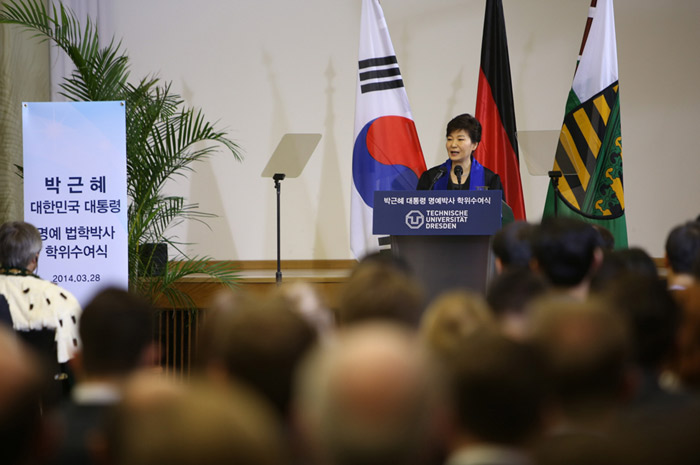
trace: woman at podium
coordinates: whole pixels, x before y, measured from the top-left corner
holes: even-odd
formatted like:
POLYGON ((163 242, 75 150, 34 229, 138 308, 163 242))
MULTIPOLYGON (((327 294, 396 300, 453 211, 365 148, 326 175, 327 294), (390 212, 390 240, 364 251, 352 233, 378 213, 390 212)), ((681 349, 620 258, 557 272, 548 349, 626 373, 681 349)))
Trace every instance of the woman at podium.
POLYGON ((470 114, 462 114, 452 119, 447 125, 446 132, 446 147, 448 158, 443 164, 430 168, 421 175, 417 185, 417 190, 504 190, 499 176, 476 161, 472 155, 481 140, 482 128, 480 122, 470 114))

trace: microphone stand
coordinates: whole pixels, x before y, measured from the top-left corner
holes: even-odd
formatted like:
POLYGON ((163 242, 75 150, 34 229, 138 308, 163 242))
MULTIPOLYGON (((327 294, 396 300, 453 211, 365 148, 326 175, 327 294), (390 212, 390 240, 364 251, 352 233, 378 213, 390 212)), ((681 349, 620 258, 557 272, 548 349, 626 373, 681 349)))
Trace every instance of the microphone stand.
POLYGON ((557 170, 547 172, 549 176, 553 187, 554 193, 554 217, 556 218, 558 215, 558 204, 559 190, 558 188, 559 180, 562 176, 562 172, 557 170))
POLYGON ((280 285, 282 281, 281 264, 281 243, 280 239, 281 235, 280 203, 281 189, 281 185, 280 181, 285 180, 286 175, 282 173, 275 173, 273 176, 274 183, 276 191, 277 203, 277 261, 276 282, 277 285, 280 285))

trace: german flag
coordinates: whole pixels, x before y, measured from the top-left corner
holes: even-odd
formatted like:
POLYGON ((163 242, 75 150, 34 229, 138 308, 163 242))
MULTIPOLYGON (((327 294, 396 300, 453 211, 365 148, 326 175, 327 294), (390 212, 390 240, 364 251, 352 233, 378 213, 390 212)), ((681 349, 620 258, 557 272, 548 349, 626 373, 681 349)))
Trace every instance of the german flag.
POLYGON ((519 153, 516 132, 516 125, 508 50, 502 0, 487 0, 482 41, 481 60, 475 117, 483 124, 482 139, 475 153, 476 160, 499 175, 504 187, 504 200, 512 208, 515 219, 525 220, 525 211, 520 174, 519 153))
POLYGON ((593 0, 591 6, 572 87, 567 100, 565 115, 555 156, 554 170, 562 173, 557 192, 550 186, 543 216, 564 216, 573 216, 609 229, 614 235, 617 249, 627 247, 627 237, 623 185, 619 90, 613 7, 612 0, 593 0))

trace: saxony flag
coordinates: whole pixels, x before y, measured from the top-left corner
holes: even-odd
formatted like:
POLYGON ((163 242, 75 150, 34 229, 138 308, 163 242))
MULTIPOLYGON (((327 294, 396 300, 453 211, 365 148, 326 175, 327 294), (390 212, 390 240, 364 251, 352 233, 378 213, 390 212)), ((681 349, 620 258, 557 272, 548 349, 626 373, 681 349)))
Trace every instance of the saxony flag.
MULTIPOLYGON (((613 5, 613 0, 592 0, 575 75, 566 105, 565 115, 555 156, 554 171, 561 171, 563 175, 560 180, 556 208, 558 216, 571 216, 605 227, 614 234, 616 248, 627 248, 627 240, 623 188, 618 72, 613 5)), ((555 200, 554 188, 550 185, 543 217, 554 216, 555 200)))

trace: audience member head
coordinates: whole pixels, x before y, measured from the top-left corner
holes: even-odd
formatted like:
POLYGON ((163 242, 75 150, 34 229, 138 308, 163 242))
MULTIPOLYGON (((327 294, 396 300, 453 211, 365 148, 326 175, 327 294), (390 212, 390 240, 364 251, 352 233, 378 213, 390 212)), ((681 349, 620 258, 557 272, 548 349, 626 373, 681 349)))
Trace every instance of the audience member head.
POLYGON ((11 465, 41 463, 38 456, 48 451, 42 449, 47 446, 42 442, 45 438, 40 409, 40 400, 43 389, 43 378, 37 361, 10 329, 0 325, 0 463, 11 465))
POLYGON ((545 218, 537 229, 533 241, 533 253, 537 269, 555 286, 565 288, 573 288, 589 280, 602 259, 598 232, 590 225, 582 221, 571 218, 545 218))
POLYGON ((631 332, 633 355, 636 362, 640 367, 655 372, 659 371, 674 349, 676 334, 680 317, 680 311, 675 301, 663 283, 656 278, 639 275, 629 274, 613 280, 602 295, 608 299, 613 309, 619 312, 627 321, 631 332))
POLYGON ((486 299, 502 330, 508 335, 517 339, 521 339, 525 337, 528 330, 529 308, 531 302, 548 291, 549 287, 547 281, 541 276, 528 269, 512 269, 506 271, 495 278, 489 285, 486 295, 486 299))
POLYGON ((15 221, 3 223, 0 227, 0 267, 23 269, 33 272, 37 268, 38 257, 42 247, 42 240, 39 232, 36 227, 31 224, 24 222, 15 221))
POLYGON ((312 462, 330 465, 409 465, 425 463, 438 436, 436 424, 437 378, 432 372, 413 332, 401 325, 381 322, 354 325, 340 330, 334 344, 324 347, 319 346, 307 359, 298 373, 296 395, 297 426, 312 462))
POLYGON ((406 324, 415 328, 419 325, 420 318, 424 307, 424 294, 421 285, 413 277, 394 265, 377 261, 369 261, 358 264, 346 284, 339 300, 338 311, 338 322, 340 326, 344 326, 372 319, 383 319, 406 324))
POLYGON ((420 330, 422 338, 427 345, 430 351, 439 356, 451 353, 459 347, 460 341, 475 331, 483 327, 495 328, 495 321, 484 299, 480 295, 466 291, 457 290, 439 295, 427 308, 422 318, 420 330))
POLYGON ((360 259, 355 270, 359 269, 365 265, 375 263, 392 267, 408 275, 412 275, 413 271, 408 263, 403 258, 395 256, 389 249, 369 253, 360 259))
POLYGON ((82 342, 82 349, 78 357, 79 365, 83 375, 89 377, 124 377, 140 367, 153 365, 155 361, 154 334, 154 311, 148 303, 138 296, 117 288, 109 288, 99 292, 87 305, 80 316, 79 332, 82 342))
POLYGON ((291 309, 287 301, 278 294, 267 296, 240 295, 230 301, 233 307, 228 309, 223 308, 211 315, 205 324, 204 334, 208 339, 205 346, 200 347, 200 364, 207 374, 216 379, 228 381, 235 379, 247 385, 271 402, 286 420, 288 412, 293 376, 298 363, 306 352, 316 341, 316 334, 313 327, 297 313, 291 309))
POLYGON ((673 273, 678 274, 691 274, 694 262, 700 255, 700 223, 693 221, 674 227, 667 236, 665 247, 666 258, 668 266, 673 273))
POLYGON ((604 252, 602 263, 592 279, 591 288, 598 291, 605 289, 609 284, 619 277, 624 275, 631 274, 649 277, 651 279, 659 279, 658 271, 655 262, 649 254, 641 248, 634 247, 627 249, 622 249, 604 252))
POLYGON ((533 304, 532 339, 542 350, 548 363, 556 402, 562 415, 562 421, 573 425, 582 424, 595 428, 607 426, 592 426, 603 418, 607 419, 609 413, 617 410, 631 395, 628 376, 629 342, 628 330, 623 318, 600 301, 596 300, 579 301, 559 295, 546 297, 533 304))
POLYGON ((103 455, 109 465, 193 465, 197 464, 218 465, 238 464, 243 465, 282 465, 284 453, 277 421, 264 402, 248 390, 232 384, 226 388, 194 382, 189 385, 172 385, 166 379, 149 376, 140 376, 130 381, 125 390, 123 399, 108 418, 103 433, 104 450, 103 455))
POLYGON ((449 361, 447 373, 456 419, 456 432, 451 441, 453 450, 470 443, 484 443, 503 446, 518 447, 525 446, 541 432, 547 396, 546 388, 547 384, 545 366, 540 353, 531 345, 509 339, 495 331, 483 329, 462 340, 458 352, 449 361))
POLYGON ((682 316, 678 333, 676 351, 672 365, 672 369, 678 377, 683 387, 688 390, 700 394, 700 285, 696 284, 684 290, 674 294, 682 310, 682 316))
POLYGON ((510 268, 528 268, 532 257, 532 252, 531 239, 537 226, 523 221, 516 221, 505 226, 494 235, 492 243, 492 247, 496 260, 496 266, 499 273, 510 268))

